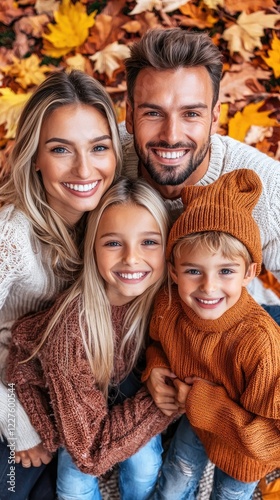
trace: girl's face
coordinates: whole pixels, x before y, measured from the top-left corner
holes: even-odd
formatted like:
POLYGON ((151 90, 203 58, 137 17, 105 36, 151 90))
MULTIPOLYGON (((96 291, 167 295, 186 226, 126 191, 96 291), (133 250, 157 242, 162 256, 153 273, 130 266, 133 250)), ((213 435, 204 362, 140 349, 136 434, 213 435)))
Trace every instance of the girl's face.
POLYGON ((107 120, 99 111, 88 105, 75 104, 63 106, 55 110, 43 120, 36 159, 36 170, 41 172, 42 177, 48 203, 54 209, 73 226, 86 211, 93 210, 98 204, 102 195, 109 187, 113 181, 116 165, 116 160, 113 148, 110 130, 107 120))
POLYGON ((95 244, 96 260, 99 271, 106 284, 106 292, 111 305, 123 305, 141 294, 149 287, 162 278, 165 268, 164 245, 158 224, 147 208, 129 203, 124 205, 113 205, 105 210, 100 220, 97 232, 95 244))

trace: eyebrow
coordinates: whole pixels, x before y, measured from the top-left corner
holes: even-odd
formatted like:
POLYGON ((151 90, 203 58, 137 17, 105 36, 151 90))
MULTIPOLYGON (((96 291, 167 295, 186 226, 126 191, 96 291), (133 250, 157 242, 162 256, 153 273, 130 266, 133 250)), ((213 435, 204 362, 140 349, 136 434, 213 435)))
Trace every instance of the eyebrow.
MULTIPOLYGON (((56 137, 55 137, 48 139, 46 142, 46 144, 53 142, 56 142, 64 144, 68 144, 70 145, 74 143, 72 142, 67 139, 56 137)), ((105 140, 111 140, 111 136, 107 135, 103 135, 103 136, 96 137, 89 141, 93 143, 105 140)))
MULTIPOLYGON (((105 233, 100 236, 100 238, 111 237, 117 237, 122 236, 122 233, 112 232, 108 232, 110 233, 105 233)), ((161 236, 161 233, 159 232, 151 231, 148 231, 139 233, 141 236, 161 236)))
MULTIPOLYGON (((194 103, 190 105, 184 105, 180 107, 180 109, 185 110, 190 110, 202 108, 203 109, 207 109, 208 107, 205 103, 197 102, 199 103, 194 103)), ((152 109, 159 110, 163 109, 163 107, 152 103, 147 102, 141 103, 143 104, 138 105, 138 109, 148 108, 152 109)))
MULTIPOLYGON (((218 268, 231 267, 240 267, 240 265, 239 263, 229 262, 227 263, 222 263, 222 264, 218 266, 218 268)), ((196 268, 202 267, 201 265, 194 263, 185 262, 180 264, 181 267, 198 267, 196 268)))

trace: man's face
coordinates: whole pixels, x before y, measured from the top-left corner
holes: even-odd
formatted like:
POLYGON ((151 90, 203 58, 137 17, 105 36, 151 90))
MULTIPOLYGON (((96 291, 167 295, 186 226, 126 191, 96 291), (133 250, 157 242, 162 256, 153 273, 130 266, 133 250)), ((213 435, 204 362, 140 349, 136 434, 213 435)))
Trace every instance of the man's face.
POLYGON ((209 158, 209 146, 210 136, 215 130, 219 114, 219 104, 212 110, 213 89, 211 79, 205 67, 195 67, 193 68, 181 68, 174 70, 157 70, 149 68, 140 71, 135 83, 133 108, 128 102, 127 111, 127 128, 129 132, 134 134, 135 147, 140 160, 140 165, 143 175, 166 197, 179 196, 182 187, 187 184, 193 184, 203 177, 208 168, 209 158))

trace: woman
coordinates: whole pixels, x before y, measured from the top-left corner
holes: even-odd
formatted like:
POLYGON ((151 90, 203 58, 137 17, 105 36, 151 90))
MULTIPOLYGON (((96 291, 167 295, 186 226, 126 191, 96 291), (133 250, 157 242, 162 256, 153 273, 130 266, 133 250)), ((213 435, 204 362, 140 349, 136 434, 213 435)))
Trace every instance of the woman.
MULTIPOLYGON (((14 148, 10 159, 11 177, 0 189, 0 288, 0 369, 3 382, 5 378, 5 366, 12 324, 19 317, 29 312, 40 310, 51 304, 57 294, 70 285, 76 277, 81 265, 80 259, 86 213, 97 206, 103 194, 109 187, 121 168, 121 151, 113 106, 107 93, 99 83, 87 75, 77 71, 69 73, 54 73, 39 86, 26 105, 19 121, 14 148)), ((6 483, 11 466, 9 459, 16 459, 16 480, 22 499, 25 499, 44 466, 51 458, 40 443, 40 438, 32 427, 22 407, 17 401, 12 448, 9 422, 8 388, 1 382, 0 387, 0 430, 7 441, 0 443, 0 499, 12 498, 13 492, 8 493, 6 483), (23 469, 32 465, 37 468, 23 469)))

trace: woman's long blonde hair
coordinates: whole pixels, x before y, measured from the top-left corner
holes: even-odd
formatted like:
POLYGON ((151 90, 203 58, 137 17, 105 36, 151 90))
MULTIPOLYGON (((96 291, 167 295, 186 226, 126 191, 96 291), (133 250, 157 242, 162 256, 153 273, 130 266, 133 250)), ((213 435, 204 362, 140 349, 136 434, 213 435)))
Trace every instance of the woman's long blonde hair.
MULTIPOLYGON (((114 333, 111 316, 111 307, 106 294, 104 281, 99 272, 94 258, 96 234, 100 220, 105 210, 109 207, 128 204, 138 205, 147 209, 152 215, 158 224, 162 238, 164 253, 166 240, 170 224, 169 216, 162 197, 142 179, 132 181, 128 179, 120 179, 103 197, 99 205, 88 217, 87 227, 84 250, 84 268, 79 278, 67 293, 66 297, 50 323, 36 351, 37 352, 43 344, 51 331, 55 328, 56 324, 62 321, 67 322, 67 309, 75 298, 79 297, 79 325, 86 353, 94 378, 106 396, 114 368, 114 333)), ((125 317, 121 347, 121 353, 125 353, 127 348, 133 343, 133 355, 126 358, 127 362, 126 370, 128 374, 135 365, 142 349, 145 344, 145 340, 151 309, 155 295, 166 277, 165 272, 161 279, 150 287, 141 295, 132 301, 125 317)))
MULTIPOLYGON (((0 205, 11 203, 25 213, 32 225, 35 235, 43 242, 51 246, 52 263, 53 269, 61 274, 68 273, 71 277, 80 267, 81 263, 77 246, 75 241, 78 228, 69 228, 65 220, 56 213, 47 203, 45 190, 40 173, 35 170, 35 162, 41 129, 45 118, 55 110, 63 106, 81 103, 95 108, 107 119, 111 133, 113 146, 117 164, 116 175, 119 175, 122 161, 122 155, 117 124, 113 105, 109 96, 100 83, 85 73, 76 70, 68 74, 64 72, 57 72, 50 75, 36 90, 23 109, 17 128, 15 143, 9 161, 10 177, 0 188, 0 205)), ((77 226, 84 224, 84 217, 82 219, 77 226)))

